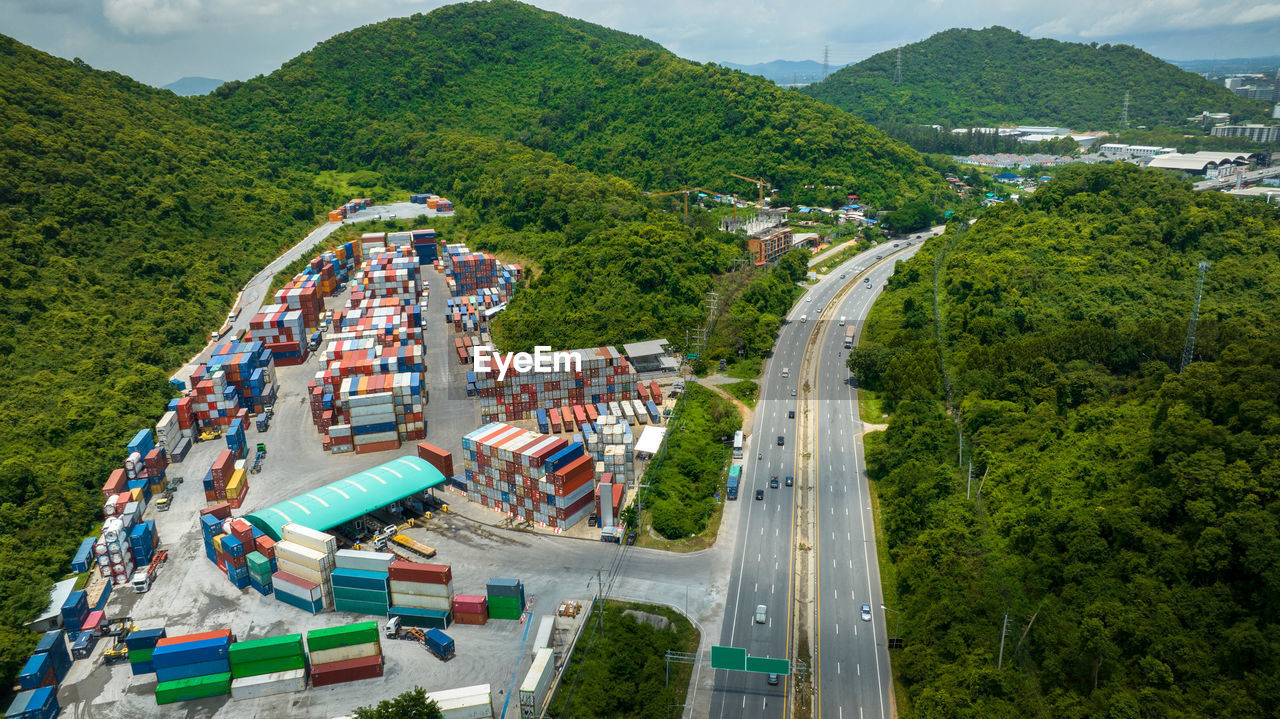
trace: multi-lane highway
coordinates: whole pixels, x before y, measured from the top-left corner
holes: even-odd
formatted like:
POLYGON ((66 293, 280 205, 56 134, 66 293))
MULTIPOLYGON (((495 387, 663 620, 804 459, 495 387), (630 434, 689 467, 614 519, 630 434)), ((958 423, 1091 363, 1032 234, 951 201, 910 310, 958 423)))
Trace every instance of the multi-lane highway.
MULTIPOLYGON (((804 503, 818 516, 814 558, 818 572, 816 613, 815 661, 819 691, 818 711, 833 717, 889 717, 889 677, 879 596, 879 581, 863 463, 855 391, 848 381, 840 316, 858 328, 892 270, 893 260, 911 256, 919 246, 903 241, 898 249, 886 244, 851 258, 806 293, 787 317, 761 380, 760 395, 748 444, 739 501, 727 510, 740 512, 720 645, 745 648, 749 655, 792 659, 789 644, 794 617, 792 598, 796 539, 797 492, 806 492, 812 501, 804 503), (864 601, 874 607, 873 621, 861 622, 858 610, 864 601), (805 447, 797 446, 798 422, 806 421, 805 447), (766 607, 766 622, 755 621, 759 605, 766 607), (796 478, 794 487, 785 486, 788 475, 796 478), (769 487, 774 476, 780 481, 777 489, 769 487)), ((773 685, 761 674, 717 671, 711 717, 785 717, 789 680, 773 685)))

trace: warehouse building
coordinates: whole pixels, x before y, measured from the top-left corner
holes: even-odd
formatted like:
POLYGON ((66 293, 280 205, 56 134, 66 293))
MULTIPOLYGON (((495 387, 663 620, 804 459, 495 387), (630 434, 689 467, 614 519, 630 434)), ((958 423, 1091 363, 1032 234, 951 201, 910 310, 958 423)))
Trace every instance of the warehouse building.
POLYGON ((1213 179, 1231 176, 1240 173, 1259 160, 1258 153, 1235 153, 1216 151, 1202 151, 1188 154, 1172 153, 1156 156, 1150 160, 1147 167, 1179 171, 1190 175, 1213 179))
POLYGON ((1212 128, 1211 132, 1212 136, 1233 137, 1246 137, 1255 142, 1269 143, 1280 142, 1280 125, 1247 124, 1245 125, 1225 125, 1212 128))
POLYGON ((331 530, 400 502, 424 498, 424 493, 446 481, 445 476, 425 460, 415 456, 405 456, 246 515, 247 520, 274 540, 281 541, 283 525, 293 522, 307 528, 323 532, 331 530))
POLYGON ((676 371, 680 364, 675 358, 668 356, 667 349, 670 343, 665 339, 654 340, 624 344, 623 349, 625 355, 637 372, 676 371))

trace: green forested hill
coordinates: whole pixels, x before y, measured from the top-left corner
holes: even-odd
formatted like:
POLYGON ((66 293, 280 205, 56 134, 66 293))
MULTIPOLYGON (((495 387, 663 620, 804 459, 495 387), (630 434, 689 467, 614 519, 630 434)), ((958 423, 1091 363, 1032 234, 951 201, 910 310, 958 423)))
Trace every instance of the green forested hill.
POLYGON ((915 153, 852 116, 744 73, 682 60, 649 41, 507 0, 450 5, 428 14, 387 21, 340 34, 292 60, 270 75, 241 83, 228 83, 202 102, 212 114, 312 166, 357 163, 399 173, 405 166, 398 142, 408 134, 437 130, 464 130, 546 151, 583 169, 622 176, 653 192, 695 184, 754 197, 755 188, 727 173, 764 178, 785 193, 802 184, 839 185, 874 202, 938 190, 940 181, 915 153))
POLYGON ((61 60, 0 36, 0 230, 0 442, 0 675, 10 677, 35 640, 21 625, 45 606, 50 577, 65 572, 69 556, 100 515, 100 487, 109 469, 123 460, 123 446, 138 428, 155 422, 169 396, 166 372, 190 356, 230 306, 235 289, 286 245, 297 241, 321 207, 309 179, 270 164, 250 141, 191 120, 188 105, 168 92, 151 89, 120 75, 61 60))
POLYGON ((1214 193, 1192 193, 1185 184, 1126 165, 1069 167, 1021 204, 1003 205, 964 231, 961 222, 899 269, 850 362, 863 386, 883 391, 893 412, 888 431, 868 445, 868 468, 880 497, 887 545, 896 567, 899 612, 907 647, 893 659, 912 702, 908 717, 1270 717, 1280 698, 1280 501, 1280 221, 1275 208, 1214 193), (1199 260, 1209 262, 1192 365, 1178 372, 1199 260), (956 467, 956 430, 944 407, 942 359, 967 441, 963 471, 956 467), (1002 670, 996 668, 1004 611, 1011 617, 1002 670), (980 499, 966 499, 969 456, 973 462, 972 490, 980 499), (936 295, 941 329, 933 321, 936 295))
POLYGON ((951 29, 901 48, 901 84, 894 84, 899 49, 883 52, 833 73, 825 81, 804 87, 802 92, 849 111, 877 125, 893 122, 957 125, 1019 123, 1067 126, 1077 130, 1114 129, 1121 127, 1121 111, 1126 91, 1130 92, 1129 114, 1130 126, 1181 126, 1186 119, 1203 111, 1230 112, 1240 121, 1266 118, 1268 104, 1250 100, 1131 46, 1072 43, 1048 39, 1033 39, 997 25, 983 30, 951 29))

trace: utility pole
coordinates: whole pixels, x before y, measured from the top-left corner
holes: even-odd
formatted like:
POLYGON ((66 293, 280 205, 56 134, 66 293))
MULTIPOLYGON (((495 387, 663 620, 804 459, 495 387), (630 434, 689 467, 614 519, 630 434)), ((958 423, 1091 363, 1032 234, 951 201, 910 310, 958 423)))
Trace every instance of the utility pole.
POLYGON ((1008 624, 1008 610, 1007 608, 1005 614, 1001 632, 1001 639, 998 662, 998 670, 1002 667, 1003 655, 1003 650, 1008 624))
POLYGON ((898 47, 896 55, 896 59, 894 81, 894 85, 901 85, 902 48, 898 47))
POLYGON ((1186 366, 1191 362, 1194 349, 1199 310, 1202 297, 1203 286, 1205 275, 1210 266, 1208 260, 1203 260, 1198 263, 1198 274, 1194 293, 1193 306, 1189 320, 1179 371, 1185 370, 1186 366))
POLYGON ((829 73, 829 45, 824 47, 823 74, 823 80, 825 80, 829 73))
POLYGON ((1127 128, 1129 123, 1128 115, 1129 111, 1130 91, 1126 90, 1125 96, 1122 108, 1122 115, 1121 122, 1124 127, 1127 128))
POLYGON ((604 627, 603 582, 602 573, 607 570, 601 568, 597 568, 597 590, 596 607, 598 611, 598 627, 602 637, 604 633, 604 627))

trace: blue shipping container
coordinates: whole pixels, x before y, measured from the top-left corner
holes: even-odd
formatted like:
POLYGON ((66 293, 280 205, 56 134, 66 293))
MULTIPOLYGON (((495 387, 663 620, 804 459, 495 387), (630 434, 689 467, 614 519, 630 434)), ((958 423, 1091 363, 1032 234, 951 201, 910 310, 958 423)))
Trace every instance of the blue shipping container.
POLYGON ((339 568, 333 570, 331 574, 332 585, 336 587, 345 587, 357 589, 365 589, 385 592, 389 592, 388 574, 362 570, 339 568))
POLYGON ((152 656, 152 660, 158 668, 205 662, 221 659, 227 656, 231 642, 231 637, 217 637, 208 639, 160 646, 156 647, 152 656))
POLYGON ((225 658, 179 665, 161 667, 153 657, 152 663, 156 665, 155 670, 157 680, 162 682, 210 675, 230 671, 230 664, 229 659, 225 658))
POLYGON ((93 546, 95 542, 95 538, 89 537, 82 540, 72 560, 71 567, 73 572, 80 573, 87 571, 93 562, 93 546))

